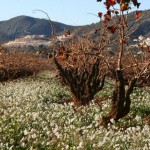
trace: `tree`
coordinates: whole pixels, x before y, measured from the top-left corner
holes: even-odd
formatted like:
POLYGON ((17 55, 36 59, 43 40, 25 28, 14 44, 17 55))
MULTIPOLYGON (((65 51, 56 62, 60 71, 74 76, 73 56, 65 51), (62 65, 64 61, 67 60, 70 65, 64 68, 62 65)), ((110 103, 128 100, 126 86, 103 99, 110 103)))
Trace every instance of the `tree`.
MULTIPOLYGON (((112 61, 110 58, 105 58, 109 72, 111 72, 111 76, 115 79, 115 83, 113 92, 112 96, 111 109, 109 113, 103 118, 103 122, 108 123, 112 117, 114 120, 118 120, 128 114, 130 110, 130 106, 131 102, 130 96, 133 91, 134 87, 139 85, 142 86, 142 84, 150 82, 150 78, 148 72, 150 72, 150 58, 148 52, 146 55, 144 60, 142 61, 135 57, 130 49, 127 50, 127 46, 128 46, 127 42, 130 35, 135 30, 131 31, 129 30, 130 26, 128 24, 128 12, 132 7, 132 5, 137 6, 135 7, 139 8, 140 4, 137 0, 105 0, 104 5, 106 6, 107 12, 104 14, 101 12, 98 13, 98 15, 102 20, 103 18, 103 28, 102 30, 109 31, 105 33, 117 34, 117 38, 113 41, 118 42, 119 46, 119 51, 115 50, 115 56, 112 61), (130 55, 125 54, 128 51, 130 55), (118 7, 120 8, 115 8, 118 7)), ((141 16, 141 11, 136 11, 135 14, 135 21, 139 20, 141 16)), ((111 36, 109 39, 108 45, 111 44, 111 36)), ((100 2, 103 0, 98 0, 96 1, 100 2)), ((99 30, 102 33, 100 28, 99 30)), ((105 38, 109 38, 107 37, 105 36, 105 38)))
POLYGON ((105 79, 105 75, 103 72, 103 68, 100 68, 104 62, 100 59, 99 58, 89 54, 89 50, 90 44, 87 45, 86 42, 90 42, 85 39, 80 40, 76 41, 69 41, 65 47, 60 46, 60 47, 57 52, 57 57, 55 54, 54 59, 54 61, 57 67, 64 82, 65 83, 69 86, 71 91, 73 95, 73 101, 74 101, 76 105, 85 105, 89 104, 90 101, 93 100, 95 94, 103 88, 105 79))
MULTIPOLYGON (((99 41, 98 43, 92 40, 88 35, 78 40, 70 40, 64 47, 66 48, 62 51, 58 51, 58 55, 54 55, 54 61, 60 74, 64 81, 70 88, 74 96, 74 101, 82 105, 86 105, 93 99, 95 94, 100 90, 102 90, 105 80, 105 76, 114 80, 115 80, 114 87, 113 92, 112 90, 111 108, 110 112, 103 118, 103 122, 107 124, 111 119, 118 120, 123 117, 127 115, 130 111, 131 98, 130 97, 133 91, 135 86, 142 86, 147 85, 150 81, 150 54, 145 50, 143 59, 139 59, 141 58, 135 56, 133 51, 130 48, 128 44, 128 40, 130 36, 138 27, 131 31, 129 27, 133 26, 128 24, 128 13, 132 6, 139 8, 140 4, 137 0, 105 0, 104 3, 106 7, 107 12, 103 14, 102 12, 97 13, 100 20, 100 26, 95 32, 95 34, 99 33, 99 41), (114 49, 110 50, 111 46, 117 43, 119 46, 114 49), (109 53, 111 50, 113 54, 114 52, 113 58, 111 53, 109 53)), ((133 16, 135 19, 137 23, 143 13, 140 11, 136 11, 133 16)), ((97 0, 98 2, 102 2, 102 0, 97 0)))

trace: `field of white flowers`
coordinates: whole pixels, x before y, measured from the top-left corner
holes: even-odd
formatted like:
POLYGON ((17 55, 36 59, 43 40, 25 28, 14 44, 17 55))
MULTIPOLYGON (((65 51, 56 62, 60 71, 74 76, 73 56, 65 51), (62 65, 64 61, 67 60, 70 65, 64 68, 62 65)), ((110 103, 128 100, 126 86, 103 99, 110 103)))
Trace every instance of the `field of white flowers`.
POLYGON ((45 72, 37 76, 5 83, 0 83, 0 149, 3 150, 7 149, 22 150, 30 150, 34 149, 43 150, 150 150, 150 128, 147 116, 150 115, 150 88, 136 89, 132 96, 132 105, 130 114, 123 119, 116 123, 112 120, 112 124, 108 125, 108 127, 100 126, 99 124, 101 116, 106 114, 109 110, 109 98, 111 95, 111 85, 107 84, 105 87, 104 91, 100 92, 96 95, 96 100, 100 99, 99 105, 93 101, 90 105, 83 108, 76 108, 73 103, 63 103, 72 98, 66 87, 62 86, 58 80, 54 78, 54 74, 50 72, 45 72))

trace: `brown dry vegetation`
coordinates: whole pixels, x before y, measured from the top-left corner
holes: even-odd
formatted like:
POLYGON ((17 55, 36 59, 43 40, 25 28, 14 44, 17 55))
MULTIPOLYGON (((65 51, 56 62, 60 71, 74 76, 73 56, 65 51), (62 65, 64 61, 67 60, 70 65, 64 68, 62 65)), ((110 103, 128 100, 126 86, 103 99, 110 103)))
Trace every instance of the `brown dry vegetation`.
POLYGON ((6 50, 2 47, 0 47, 0 80, 1 82, 4 81, 15 79, 22 77, 26 77, 32 75, 33 75, 43 70, 48 69, 48 61, 45 59, 40 58, 35 55, 36 54, 26 53, 28 52, 10 51, 6 50))
POLYGON ((127 115, 130 111, 131 100, 130 95, 133 93, 134 87, 150 86, 150 64, 149 59, 150 61, 150 55, 147 49, 142 51, 138 48, 134 50, 126 45, 123 45, 122 53, 120 54, 119 50, 113 49, 110 50, 115 53, 109 53, 107 46, 107 39, 101 39, 106 41, 98 43, 87 37, 84 37, 74 41, 74 40, 69 41, 69 43, 65 43, 63 48, 58 49, 58 53, 54 58, 55 63, 60 73, 60 75, 63 79, 65 83, 69 86, 73 96, 72 102, 73 100, 77 106, 84 106, 88 104, 92 100, 94 96, 98 91, 103 90, 103 86, 105 82, 105 77, 115 80, 114 87, 112 90, 111 105, 111 111, 103 119, 103 123, 109 123, 111 118, 118 120, 123 117, 127 115), (141 51, 141 55, 138 55, 137 51, 141 51))
MULTIPOLYGON (((80 37, 77 39, 72 39, 64 44, 63 48, 59 48, 56 57, 58 61, 64 69, 65 68, 70 69, 74 68, 78 68, 82 73, 85 68, 90 68, 96 59, 97 58, 101 59, 100 68, 101 74, 106 74, 108 79, 109 78, 110 78, 114 80, 116 78, 116 74, 115 70, 117 69, 118 53, 119 52, 114 49, 113 49, 109 52, 107 48, 101 50, 101 45, 97 42, 87 37, 80 37), (82 65, 85 64, 85 66, 82 65)), ((124 68, 123 70, 124 78, 127 84, 132 78, 137 76, 138 80, 136 84, 136 86, 150 86, 150 74, 148 70, 150 70, 149 59, 150 61, 150 54, 147 49, 143 50, 142 51, 139 47, 135 50, 131 48, 126 48, 126 49, 122 57, 122 64, 124 68), (137 54, 140 50, 141 54, 137 54), (139 73, 141 72, 142 74, 139 73)))

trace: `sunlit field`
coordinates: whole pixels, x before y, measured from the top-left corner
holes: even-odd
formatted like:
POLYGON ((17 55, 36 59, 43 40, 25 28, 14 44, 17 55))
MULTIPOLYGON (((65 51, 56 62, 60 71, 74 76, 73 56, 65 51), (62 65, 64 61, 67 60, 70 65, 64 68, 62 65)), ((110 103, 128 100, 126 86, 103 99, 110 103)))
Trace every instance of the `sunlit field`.
POLYGON ((115 123, 112 119, 111 123, 106 126, 101 125, 101 119, 109 110, 112 87, 110 81, 105 84, 104 90, 98 93, 93 101, 87 106, 78 108, 70 101, 71 95, 67 87, 62 86, 60 80, 56 78, 56 74, 50 71, 46 71, 35 76, 30 77, 26 79, 20 79, 4 83, 0 83, 0 146, 1 150, 8 149, 15 149, 21 150, 26 149, 33 150, 31 149, 50 150, 88 150, 149 150, 150 148, 150 89, 146 87, 142 89, 136 88, 132 96, 131 112, 124 118, 115 123))

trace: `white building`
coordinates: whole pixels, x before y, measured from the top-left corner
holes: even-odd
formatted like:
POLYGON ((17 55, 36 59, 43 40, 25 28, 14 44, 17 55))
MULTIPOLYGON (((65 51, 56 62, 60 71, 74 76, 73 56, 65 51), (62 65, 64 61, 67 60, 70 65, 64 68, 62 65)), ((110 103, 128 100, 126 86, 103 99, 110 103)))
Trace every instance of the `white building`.
POLYGON ((139 41, 143 41, 145 38, 145 37, 141 35, 138 37, 139 41))

